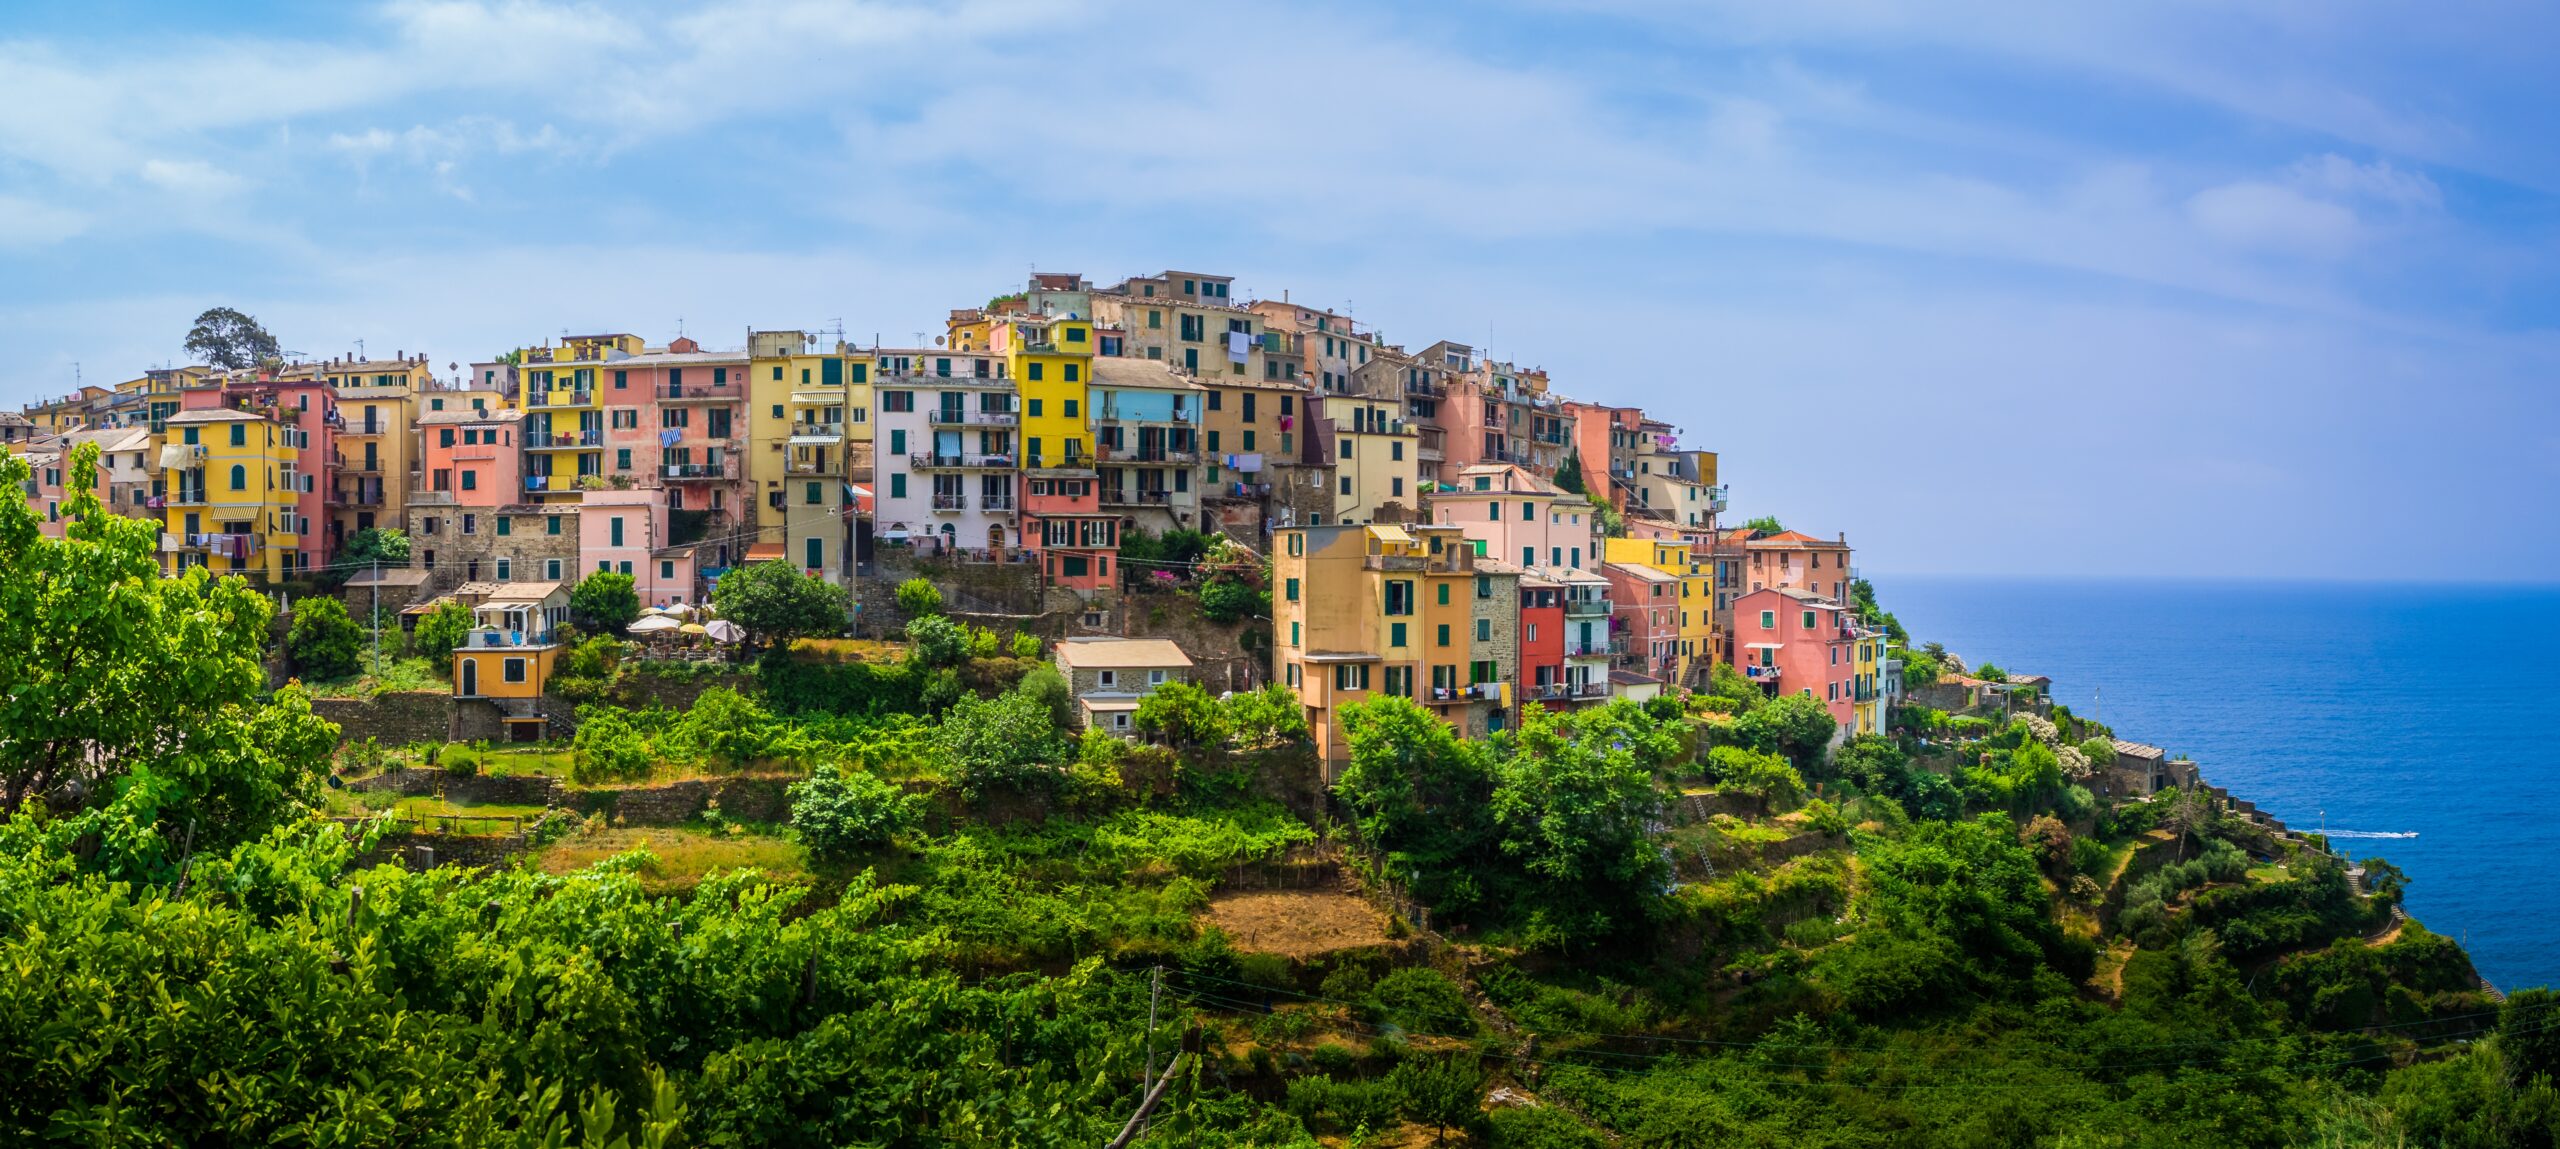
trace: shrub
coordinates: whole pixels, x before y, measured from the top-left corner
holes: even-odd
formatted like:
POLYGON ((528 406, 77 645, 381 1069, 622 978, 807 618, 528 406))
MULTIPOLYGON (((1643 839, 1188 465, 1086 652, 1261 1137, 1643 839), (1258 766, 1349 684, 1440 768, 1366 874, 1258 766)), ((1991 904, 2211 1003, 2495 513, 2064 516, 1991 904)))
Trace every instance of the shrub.
POLYGON ((1010 652, 1017 659, 1035 659, 1041 657, 1043 646, 1042 641, 1039 636, 1028 631, 1018 631, 1011 637, 1010 652))
POLYGON ((1388 1086, 1397 1093, 1401 1110, 1409 1120, 1434 1127, 1436 1144, 1450 1128, 1471 1129, 1482 1119, 1479 1104, 1485 1078, 1480 1066, 1462 1057, 1454 1056, 1440 1059, 1415 1059, 1398 1064, 1388 1077, 1388 1086))
POLYGON ((1014 688, 1015 692, 1035 698, 1047 709, 1053 723, 1061 730, 1074 728, 1077 720, 1077 707, 1070 687, 1064 676, 1053 665, 1041 664, 1028 671, 1014 688))
POLYGON ((572 743, 578 757, 572 768, 572 780, 581 784, 644 777, 651 767, 651 758, 645 737, 622 709, 609 707, 581 706, 578 713, 578 728, 572 743))
POLYGON ((1201 614, 1210 622, 1224 624, 1267 614, 1269 607, 1269 591, 1254 587, 1240 580, 1222 578, 1211 581, 1202 587, 1200 593, 1201 614))
POLYGON ((636 581, 633 575, 601 570, 589 574, 572 588, 570 602, 572 613, 588 628, 618 635, 638 619, 641 607, 635 589, 636 581))
POLYGON ((1804 785, 1797 770, 1776 754, 1735 746, 1719 746, 1711 749, 1708 756, 1709 771, 1723 788, 1773 801, 1788 801, 1802 794, 1804 785))
POLYGON ((1180 748, 1192 749, 1224 745, 1229 734, 1223 707, 1200 687, 1185 682, 1170 682, 1148 693, 1140 702, 1132 721, 1138 730, 1180 748))
POLYGON ((737 769, 768 755, 775 731, 772 716, 753 700, 729 687, 717 687, 703 692, 678 723, 674 734, 686 748, 720 766, 737 769))
POLYGON ((314 595, 301 600, 294 613, 287 641, 288 654, 300 674, 315 679, 334 679, 353 675, 359 667, 360 631, 338 599, 314 595))
POLYGON ((459 602, 447 600, 438 604, 419 620, 415 630, 412 646, 416 654, 438 660, 440 672, 450 672, 450 654, 466 642, 473 622, 471 611, 459 602))
POLYGON ((1447 976, 1425 966, 1395 970, 1376 983, 1367 993, 1367 1005, 1373 1020, 1416 1032, 1464 1035, 1473 1031, 1473 1015, 1460 989, 1447 976))
POLYGON ((915 618, 906 623, 905 634, 909 644, 908 659, 916 665, 928 668, 941 668, 955 666, 969 659, 971 639, 968 628, 940 615, 915 618))
POLYGON ((920 820, 925 800, 867 773, 820 765, 809 778, 790 787, 790 823, 814 856, 838 860, 885 846, 920 820))
POLYGON ((895 601, 900 611, 911 619, 916 618, 941 615, 944 611, 944 597, 940 589, 924 577, 907 579, 897 587, 894 594, 895 601))

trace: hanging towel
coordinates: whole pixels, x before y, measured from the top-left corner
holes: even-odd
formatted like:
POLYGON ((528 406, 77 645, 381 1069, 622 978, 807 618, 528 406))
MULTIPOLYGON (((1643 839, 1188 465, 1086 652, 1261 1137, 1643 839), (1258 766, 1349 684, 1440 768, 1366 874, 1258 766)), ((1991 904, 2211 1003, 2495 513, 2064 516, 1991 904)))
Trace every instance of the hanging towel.
POLYGON ((1249 354, 1250 336, 1240 331, 1229 331, 1228 336, 1228 357, 1232 363, 1242 364, 1246 362, 1249 354))

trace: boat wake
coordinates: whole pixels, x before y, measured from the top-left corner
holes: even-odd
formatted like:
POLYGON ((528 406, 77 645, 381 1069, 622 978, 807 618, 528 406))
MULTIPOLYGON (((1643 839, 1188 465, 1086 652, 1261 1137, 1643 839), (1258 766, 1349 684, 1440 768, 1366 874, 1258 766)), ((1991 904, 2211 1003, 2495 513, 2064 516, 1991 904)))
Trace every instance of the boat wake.
POLYGON ((2331 838, 2356 839, 2414 839, 2420 836, 2418 832, 2373 832, 2349 830, 2329 830, 2326 835, 2331 838))

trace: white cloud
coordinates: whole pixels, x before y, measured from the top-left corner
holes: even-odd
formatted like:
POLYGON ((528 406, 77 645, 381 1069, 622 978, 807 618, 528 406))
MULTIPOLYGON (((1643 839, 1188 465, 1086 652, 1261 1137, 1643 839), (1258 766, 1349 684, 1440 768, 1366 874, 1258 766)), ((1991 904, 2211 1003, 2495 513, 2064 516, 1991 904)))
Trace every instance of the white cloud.
POLYGON ((164 190, 185 195, 210 197, 228 195, 240 189, 244 181, 237 175, 220 169, 205 161, 188 159, 177 160, 151 159, 143 163, 139 173, 145 181, 164 190))
POLYGON ((2383 159, 2365 165, 2332 153, 2301 160, 2291 170, 2296 183, 2342 198, 2359 198, 2399 207, 2434 208, 2441 206, 2441 191, 2424 173, 2402 169, 2383 159))
POLYGON ((2311 197, 2290 187, 2255 181, 2242 181, 2209 188, 2194 195, 2186 203, 2188 214, 2205 234, 2239 247, 2317 256, 2342 255, 2357 242, 2361 230, 2355 212, 2343 206, 2311 197))
POLYGON ((23 247, 53 244, 77 236, 87 229, 89 219, 80 213, 24 198, 0 194, 0 246, 23 247))

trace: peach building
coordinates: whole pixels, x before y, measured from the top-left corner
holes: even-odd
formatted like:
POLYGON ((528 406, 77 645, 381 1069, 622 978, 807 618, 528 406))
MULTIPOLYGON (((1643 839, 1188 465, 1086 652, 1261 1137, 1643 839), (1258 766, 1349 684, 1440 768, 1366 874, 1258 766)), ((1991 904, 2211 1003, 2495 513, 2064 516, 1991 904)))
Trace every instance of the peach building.
POLYGON ((1455 526, 1483 545, 1483 553, 1527 567, 1596 571, 1601 561, 1594 508, 1585 497, 1561 491, 1518 464, 1481 464, 1462 469, 1456 476, 1456 490, 1433 493, 1427 505, 1428 521, 1435 525, 1455 526))

